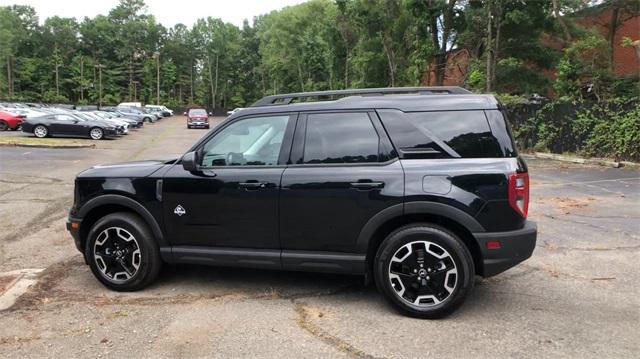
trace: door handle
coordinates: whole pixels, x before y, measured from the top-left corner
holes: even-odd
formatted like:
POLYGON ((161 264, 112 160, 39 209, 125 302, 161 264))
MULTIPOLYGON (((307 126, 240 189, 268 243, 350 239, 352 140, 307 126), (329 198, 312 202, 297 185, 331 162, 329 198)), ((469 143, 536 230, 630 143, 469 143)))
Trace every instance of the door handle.
POLYGON ((257 182, 243 182, 239 183, 239 187, 242 188, 249 190, 256 190, 266 188, 267 184, 268 183, 263 182, 259 182, 255 181, 257 182))
POLYGON ((356 182, 349 183, 351 187, 360 190, 368 190, 372 189, 383 188, 384 186, 384 182, 360 181, 356 182))

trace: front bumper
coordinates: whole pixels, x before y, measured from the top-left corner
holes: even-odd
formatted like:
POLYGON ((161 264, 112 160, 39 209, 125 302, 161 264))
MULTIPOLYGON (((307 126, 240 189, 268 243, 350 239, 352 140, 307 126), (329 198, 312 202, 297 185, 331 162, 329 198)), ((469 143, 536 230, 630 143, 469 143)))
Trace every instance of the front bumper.
POLYGON ((112 136, 117 136, 119 133, 117 129, 103 129, 103 132, 105 136, 114 137, 112 136))
POLYGON ((484 277, 488 277, 496 275, 505 271, 532 256, 535 247, 537 235, 537 224, 531 221, 527 221, 522 229, 513 231, 499 232, 482 232, 473 234, 480 247, 482 254, 482 273, 477 273, 484 277), (500 248, 494 249, 487 249, 487 241, 500 241, 500 248))
POLYGON ((69 216, 66 223, 66 228, 69 232, 73 238, 76 247, 84 256, 84 249, 82 246, 80 235, 80 231, 81 219, 76 218, 69 216))
POLYGON ((193 128, 209 128, 209 123, 201 122, 192 122, 187 124, 193 128))

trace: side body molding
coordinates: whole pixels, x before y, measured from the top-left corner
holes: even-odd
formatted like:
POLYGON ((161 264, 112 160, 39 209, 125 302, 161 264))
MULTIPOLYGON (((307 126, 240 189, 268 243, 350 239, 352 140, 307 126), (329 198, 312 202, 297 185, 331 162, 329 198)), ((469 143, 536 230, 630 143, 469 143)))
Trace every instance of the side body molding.
POLYGON ((450 205, 434 202, 416 201, 418 202, 409 202, 392 206, 385 209, 374 216, 368 221, 360 232, 357 241, 357 253, 366 253, 369 245, 369 241, 377 229, 390 220, 400 217, 404 215, 419 214, 436 215, 448 218, 460 224, 465 227, 472 233, 476 233, 485 232, 485 230, 479 222, 473 217, 467 213, 450 205))
POLYGON ((151 213, 146 208, 136 201, 126 196, 113 194, 106 194, 108 195, 103 195, 93 198, 85 203, 79 210, 77 214, 78 218, 83 219, 94 209, 104 205, 119 205, 128 208, 142 217, 149 226, 157 240, 160 247, 169 245, 165 241, 163 233, 158 223, 151 213))

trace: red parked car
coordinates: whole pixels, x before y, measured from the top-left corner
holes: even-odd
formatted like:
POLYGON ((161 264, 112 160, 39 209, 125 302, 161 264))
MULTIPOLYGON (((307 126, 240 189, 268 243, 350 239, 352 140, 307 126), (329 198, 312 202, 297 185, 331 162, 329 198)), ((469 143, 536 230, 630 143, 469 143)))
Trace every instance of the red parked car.
POLYGON ((208 123, 209 116, 206 110, 201 108, 193 108, 184 114, 187 116, 187 128, 191 129, 192 128, 204 128, 209 129, 209 121, 208 123))
POLYGON ((12 113, 8 112, 0 111, 0 131, 13 130, 17 130, 20 126, 23 121, 27 116, 12 113))

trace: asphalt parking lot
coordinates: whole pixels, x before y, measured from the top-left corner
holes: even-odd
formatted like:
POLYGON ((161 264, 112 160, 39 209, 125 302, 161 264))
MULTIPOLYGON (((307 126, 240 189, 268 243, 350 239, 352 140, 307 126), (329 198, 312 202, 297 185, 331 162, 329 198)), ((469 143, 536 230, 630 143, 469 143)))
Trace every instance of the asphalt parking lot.
MULTIPOLYGON (((99 141, 94 149, 57 149, 0 147, 0 274, 25 269, 40 270, 37 283, 11 307, 0 313, 0 357, 240 357, 577 357, 640 357, 640 169, 617 169, 529 159, 532 188, 531 218, 539 223, 538 245, 531 260, 493 278, 476 280, 476 286, 464 306, 450 317, 435 321, 406 318, 395 312, 371 286, 365 287, 360 277, 189 266, 166 266, 158 282, 146 290, 134 293, 109 292, 94 279, 63 226, 73 195, 73 179, 76 173, 95 164, 148 158, 167 158, 182 153, 206 131, 186 129, 182 116, 153 123, 120 139, 99 141)), ((0 281, 0 291, 10 280, 0 281)))

